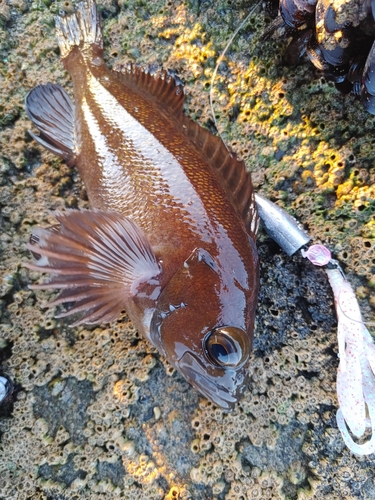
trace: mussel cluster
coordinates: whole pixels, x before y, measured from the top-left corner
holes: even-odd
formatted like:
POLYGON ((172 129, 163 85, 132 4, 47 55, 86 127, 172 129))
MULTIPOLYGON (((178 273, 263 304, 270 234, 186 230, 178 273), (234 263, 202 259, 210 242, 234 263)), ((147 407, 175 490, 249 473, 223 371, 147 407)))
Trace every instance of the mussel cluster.
POLYGON ((375 115, 375 0, 280 0, 279 9, 279 16, 272 22, 263 37, 265 38, 291 35, 292 39, 285 53, 285 59, 290 64, 294 64, 306 52, 309 58, 316 68, 322 71, 327 79, 333 81, 338 89, 345 93, 352 92, 360 97, 365 109, 375 115))

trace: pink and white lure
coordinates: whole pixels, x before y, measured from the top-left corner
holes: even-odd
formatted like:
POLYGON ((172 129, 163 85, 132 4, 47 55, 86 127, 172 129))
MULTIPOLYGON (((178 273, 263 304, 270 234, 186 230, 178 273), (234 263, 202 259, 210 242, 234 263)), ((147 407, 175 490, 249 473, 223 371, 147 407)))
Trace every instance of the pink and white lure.
POLYGON ((329 250, 322 245, 313 245, 306 251, 302 250, 302 255, 310 260, 313 264, 321 266, 330 263, 333 268, 324 268, 333 291, 338 323, 338 344, 340 360, 337 377, 337 392, 339 404, 339 408, 336 415, 338 427, 347 446, 352 452, 358 455, 367 455, 375 452, 375 344, 362 319, 358 302, 353 289, 343 274, 337 262, 331 259, 329 250), (360 438, 364 435, 366 428, 372 428, 372 435, 369 441, 362 444, 356 443, 348 431, 348 426, 355 438, 360 438))

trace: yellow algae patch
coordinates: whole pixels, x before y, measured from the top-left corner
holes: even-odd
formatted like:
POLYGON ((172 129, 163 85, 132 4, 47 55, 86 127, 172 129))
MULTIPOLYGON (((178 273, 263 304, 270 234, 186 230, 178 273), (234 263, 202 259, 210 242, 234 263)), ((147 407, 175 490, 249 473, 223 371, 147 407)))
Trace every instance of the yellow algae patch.
POLYGON ((175 43, 174 49, 171 53, 171 59, 180 59, 190 66, 189 67, 195 78, 203 74, 203 70, 201 65, 207 61, 207 59, 215 56, 215 51, 212 47, 212 42, 205 42, 206 36, 202 29, 201 25, 197 23, 193 27, 192 29, 186 29, 184 33, 178 37, 175 43))
POLYGON ((159 29, 164 31, 159 31, 159 37, 167 39, 172 39, 170 38, 180 35, 184 31, 185 27, 192 18, 192 16, 189 16, 188 11, 185 4, 180 5, 176 6, 173 16, 157 16, 153 17, 151 21, 153 26, 159 29), (172 27, 165 27, 171 25, 176 25, 172 27))
POLYGON ((334 190, 339 186, 344 177, 346 154, 331 148, 325 142, 319 142, 317 149, 313 152, 312 157, 314 165, 314 175, 316 184, 320 189, 327 190, 334 190))
POLYGON ((188 491, 185 487, 173 486, 171 488, 165 497, 165 500, 180 500, 187 499, 191 498, 188 491))

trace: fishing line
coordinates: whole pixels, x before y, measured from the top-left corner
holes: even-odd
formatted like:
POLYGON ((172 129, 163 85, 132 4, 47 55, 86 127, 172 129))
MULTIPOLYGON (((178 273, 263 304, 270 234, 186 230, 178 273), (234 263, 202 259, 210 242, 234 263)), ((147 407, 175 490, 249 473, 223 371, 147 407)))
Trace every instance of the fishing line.
POLYGON ((218 128, 213 105, 213 89, 214 83, 218 70, 219 66, 224 58, 227 51, 233 42, 238 33, 244 26, 246 24, 250 17, 261 4, 261 0, 255 4, 246 17, 242 22, 237 28, 232 35, 218 59, 211 79, 210 86, 209 100, 210 104, 211 111, 214 123, 219 136, 222 140, 226 148, 232 157, 232 153, 223 139, 221 134, 218 128))
MULTIPOLYGON (((367 326, 375 326, 375 322, 371 321, 367 321, 359 320, 352 318, 344 311, 341 303, 340 302, 340 297, 342 290, 343 292, 343 287, 341 287, 338 294, 338 306, 339 306, 342 313, 347 319, 353 322, 361 324, 367 326)), ((346 278, 345 279, 347 282, 346 278)))

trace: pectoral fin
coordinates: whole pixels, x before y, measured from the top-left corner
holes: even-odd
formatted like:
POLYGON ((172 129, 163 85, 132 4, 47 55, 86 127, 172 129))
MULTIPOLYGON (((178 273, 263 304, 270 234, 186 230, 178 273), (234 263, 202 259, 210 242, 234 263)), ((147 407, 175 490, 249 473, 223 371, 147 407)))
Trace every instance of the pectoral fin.
POLYGON ((46 305, 49 307, 68 302, 74 302, 74 307, 57 317, 63 317, 80 312, 84 314, 72 326, 84 323, 93 324, 112 321, 117 318, 129 299, 136 295, 138 285, 148 281, 157 286, 158 282, 156 278, 160 272, 160 267, 146 237, 138 226, 128 218, 114 212, 69 210, 63 213, 54 214, 60 225, 58 230, 36 228, 27 249, 39 257, 35 264, 26 264, 26 267, 34 271, 47 272, 53 276, 49 283, 29 286, 33 289, 63 289, 57 299, 46 305))
POLYGON ((73 164, 75 159, 74 109, 74 105, 66 92, 60 85, 49 83, 45 85, 38 85, 28 93, 25 99, 25 109, 30 119, 40 132, 39 136, 30 131, 30 135, 45 148, 64 159, 68 164, 73 164))

